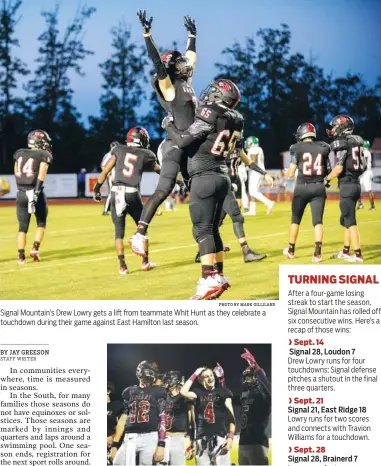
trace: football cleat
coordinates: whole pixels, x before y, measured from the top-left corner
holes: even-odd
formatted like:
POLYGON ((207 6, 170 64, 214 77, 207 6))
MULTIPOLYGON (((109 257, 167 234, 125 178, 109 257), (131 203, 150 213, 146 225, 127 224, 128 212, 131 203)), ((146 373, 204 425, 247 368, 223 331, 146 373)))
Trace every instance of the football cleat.
POLYGON ((128 269, 126 265, 122 266, 120 266, 119 270, 119 274, 124 275, 128 274, 128 269))
POLYGON ((375 206, 373 206, 369 208, 369 211, 375 211, 376 210, 375 206))
POLYGON ((363 209, 364 207, 365 206, 361 203, 360 205, 359 203, 356 209, 357 210, 363 209))
POLYGON ((267 255, 266 254, 262 254, 256 253, 250 250, 251 249, 245 249, 247 250, 243 250, 243 254, 244 262, 246 263, 251 262, 255 262, 260 261, 267 257, 267 255))
POLYGON ((144 244, 147 239, 148 241, 148 236, 142 234, 138 232, 131 237, 129 241, 129 245, 131 246, 133 252, 139 256, 143 257, 145 255, 145 251, 144 244))
POLYGON ((26 263, 26 259, 19 258, 18 261, 18 265, 25 265, 26 263))
POLYGON ((102 216, 108 216, 111 214, 107 211, 104 211, 102 214, 102 216))
POLYGON ((347 254, 342 251, 344 250, 341 250, 341 251, 331 256, 333 257, 330 258, 335 259, 342 259, 347 260, 350 256, 349 252, 348 254, 347 254))
POLYGON ((267 209, 267 214, 270 214, 272 211, 276 203, 274 202, 276 201, 272 201, 268 208, 267 209))
POLYGON ((141 267, 143 271, 149 271, 155 268, 156 267, 156 263, 150 262, 146 262, 148 263, 142 263, 142 266, 141 267))
POLYGON ((216 281, 217 280, 221 287, 221 292, 215 297, 218 297, 225 291, 229 288, 231 287, 231 286, 226 277, 222 274, 216 274, 215 277, 216 281))
POLYGON ((294 259, 295 255, 295 253, 294 252, 290 252, 288 248, 284 248, 283 252, 283 256, 284 255, 289 259, 294 259))
POLYGON ((217 280, 216 276, 209 276, 206 278, 200 278, 198 282, 196 292, 189 300, 211 300, 215 299, 222 294, 223 290, 222 288, 223 284, 221 279, 217 280))
POLYGON ((321 255, 315 255, 315 253, 312 257, 312 261, 313 263, 317 263, 322 262, 323 259, 322 259, 321 255))
POLYGON ((358 256, 354 255, 352 256, 350 256, 344 260, 348 261, 346 262, 355 263, 363 263, 364 261, 363 257, 362 256, 358 256))
POLYGON ((34 259, 32 260, 35 262, 40 262, 40 260, 39 251, 34 249, 33 248, 30 252, 30 257, 34 259))

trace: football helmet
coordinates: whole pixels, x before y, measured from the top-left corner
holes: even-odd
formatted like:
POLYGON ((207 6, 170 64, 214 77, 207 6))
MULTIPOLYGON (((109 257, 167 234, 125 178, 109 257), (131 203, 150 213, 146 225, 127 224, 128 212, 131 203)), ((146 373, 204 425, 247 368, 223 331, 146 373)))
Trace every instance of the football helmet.
POLYGON ((163 379, 163 383, 166 387, 170 389, 175 387, 181 384, 182 382, 182 377, 180 371, 169 371, 164 374, 163 379))
POLYGON ((253 367, 248 367, 243 371, 242 376, 242 384, 245 389, 255 386, 257 384, 257 380, 256 371, 253 367))
POLYGON ((154 361, 149 361, 145 360, 141 362, 140 362, 136 370, 136 376, 138 380, 141 380, 146 383, 154 383, 158 377, 159 371, 157 363, 154 361))
POLYGON ((331 128, 326 130, 327 135, 332 138, 339 137, 345 135, 353 134, 352 133, 354 129, 354 122, 352 118, 347 115, 342 114, 336 116, 331 120, 329 124, 331 128))
POLYGON ((257 137, 253 136, 250 136, 246 138, 244 145, 245 151, 248 151, 252 146, 257 147, 255 146, 259 146, 259 140, 257 137))
POLYGON ((110 146, 110 150, 111 150, 116 147, 120 145, 121 144, 117 141, 112 141, 114 142, 111 142, 110 146))
POLYGON ((126 140, 127 144, 137 144, 146 149, 149 147, 150 139, 148 132, 145 128, 137 126, 132 128, 128 131, 126 140))
POLYGON ((316 139, 317 135, 316 134, 316 129, 313 124, 307 122, 300 125, 299 125, 294 135, 297 141, 297 142, 301 142, 305 139, 308 138, 312 138, 316 139))
POLYGON ((200 97, 200 103, 207 104, 214 102, 219 103, 225 104, 228 108, 233 109, 237 106, 240 101, 240 97, 241 97, 239 89, 231 80, 225 79, 218 79, 210 83, 206 89, 201 92, 200 97))
POLYGON ((31 149, 51 150, 51 139, 47 132, 44 131, 39 129, 37 129, 32 131, 28 134, 27 141, 28 147, 31 149))
POLYGON ((185 80, 189 78, 193 75, 193 67, 189 63, 189 59, 178 51, 174 50, 170 50, 161 55, 161 60, 165 67, 168 74, 172 77, 179 77, 185 80))
POLYGON ((365 149, 369 150, 370 148, 370 144, 369 140, 364 140, 363 143, 364 150, 365 149))

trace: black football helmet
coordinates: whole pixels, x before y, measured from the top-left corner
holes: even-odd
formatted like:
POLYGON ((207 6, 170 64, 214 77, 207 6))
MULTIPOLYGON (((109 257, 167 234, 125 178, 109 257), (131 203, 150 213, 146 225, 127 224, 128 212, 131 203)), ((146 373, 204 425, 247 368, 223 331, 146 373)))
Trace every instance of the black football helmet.
POLYGON ((161 55, 161 59, 170 77, 179 77, 182 79, 186 80, 192 76, 193 72, 193 67, 189 63, 189 59, 178 51, 174 50, 170 50, 161 55))
POLYGON ((169 389, 177 386, 181 384, 182 382, 182 377, 180 371, 169 371, 164 374, 163 379, 163 384, 169 389))
POLYGON ((146 383, 150 383, 151 384, 155 382, 159 374, 159 369, 157 363, 154 361, 149 361, 145 360, 141 362, 140 362, 136 370, 136 376, 138 380, 141 380, 146 383))
POLYGON ((316 139, 317 135, 316 134, 316 129, 312 123, 306 122, 307 123, 302 123, 297 129, 294 135, 297 141, 300 142, 307 138, 312 138, 316 139))
POLYGON ((354 129, 354 122, 352 118, 347 115, 342 114, 336 116, 331 120, 329 124, 331 128, 326 130, 327 135, 332 138, 339 137, 345 135, 353 134, 352 133, 354 129))
POLYGON ((209 84, 207 88, 201 92, 200 97, 200 103, 207 104, 214 102, 218 103, 222 103, 231 109, 233 109, 237 106, 240 101, 241 96, 239 89, 235 83, 230 80, 226 79, 219 79, 209 84))
POLYGON ((131 144, 132 143, 137 144, 146 149, 149 147, 150 139, 148 132, 145 128, 137 126, 132 128, 128 131, 126 140, 127 144, 131 144))
POLYGON ((44 130, 36 129, 38 130, 34 130, 28 134, 27 141, 28 147, 32 149, 51 150, 51 139, 47 132, 43 131, 44 130))
POLYGON ((242 383, 244 388, 246 389, 255 386, 257 383, 257 378, 256 371, 253 367, 248 367, 243 371, 242 376, 242 383))
POLYGON ((110 150, 111 150, 116 147, 120 145, 121 144, 117 141, 112 141, 114 142, 111 142, 110 146, 110 150))

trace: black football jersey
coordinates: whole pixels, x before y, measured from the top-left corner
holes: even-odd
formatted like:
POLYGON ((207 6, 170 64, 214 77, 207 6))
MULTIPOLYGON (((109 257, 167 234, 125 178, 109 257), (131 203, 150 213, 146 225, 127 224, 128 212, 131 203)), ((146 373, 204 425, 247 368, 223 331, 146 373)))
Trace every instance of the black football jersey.
POLYGON ((194 122, 195 110, 197 106, 197 99, 193 87, 185 81, 180 79, 174 79, 175 97, 173 101, 167 102, 163 97, 160 90, 156 76, 154 76, 151 83, 156 93, 158 99, 162 107, 173 116, 173 122, 176 128, 181 131, 184 131, 194 122))
POLYGON ((123 402, 119 401, 112 401, 107 403, 107 435, 108 437, 114 434, 117 423, 120 416, 123 412, 123 402))
POLYGON ((291 163, 297 165, 298 173, 296 182, 297 184, 314 183, 323 183, 331 168, 330 165, 329 156, 331 149, 329 145, 321 141, 314 141, 312 142, 300 142, 295 144, 290 147, 291 163))
POLYGON ((236 149, 236 150, 226 157, 226 164, 228 168, 228 172, 230 179, 231 177, 232 182, 235 182, 237 180, 238 172, 238 168, 241 162, 239 150, 236 149))
POLYGON ((352 182, 359 183, 359 178, 364 171, 366 165, 363 154, 363 140, 360 136, 354 135, 350 135, 345 137, 339 138, 332 142, 331 146, 337 157, 337 165, 343 165, 343 172, 338 176, 339 182, 352 182))
POLYGON ((195 412, 196 422, 197 438, 214 435, 216 434, 223 437, 227 434, 227 428, 226 424, 227 416, 227 410, 225 406, 225 402, 227 398, 232 398, 232 394, 230 390, 224 387, 220 387, 209 391, 203 388, 196 388, 191 390, 198 396, 195 402, 195 412))
POLYGON ((268 437, 266 432, 271 412, 271 389, 265 375, 260 372, 259 378, 264 380, 259 380, 257 384, 242 392, 240 401, 241 403, 241 420, 240 445, 255 444, 260 444, 268 447, 268 437))
POLYGON ((228 173, 226 162, 226 158, 235 148, 236 141, 241 138, 241 134, 244 122, 242 115, 238 112, 218 104, 213 104, 199 106, 196 112, 195 122, 188 128, 188 132, 194 136, 195 140, 200 139, 201 143, 196 147, 194 155, 189 150, 188 171, 191 176, 213 171, 217 172, 228 173), (199 134, 204 134, 201 140, 199 134))
POLYGON ((143 171, 152 171, 156 162, 155 154, 150 150, 139 147, 119 145, 112 149, 111 154, 116 157, 114 185, 121 185, 131 187, 138 187, 141 181, 143 171))
POLYGON ((159 426, 159 415, 165 412, 166 390, 162 387, 154 386, 141 388, 138 386, 133 386, 125 389, 122 394, 122 397, 124 401, 124 411, 127 415, 126 431, 130 433, 147 433, 157 431, 159 426))
POLYGON ((172 397, 168 393, 165 406, 166 422, 166 432, 187 432, 188 428, 188 411, 190 404, 184 397, 179 394, 172 397))
POLYGON ((14 153, 13 158, 16 164, 15 173, 17 188, 33 189, 36 185, 41 162, 51 164, 53 160, 52 154, 46 150, 28 149, 19 149, 14 153))

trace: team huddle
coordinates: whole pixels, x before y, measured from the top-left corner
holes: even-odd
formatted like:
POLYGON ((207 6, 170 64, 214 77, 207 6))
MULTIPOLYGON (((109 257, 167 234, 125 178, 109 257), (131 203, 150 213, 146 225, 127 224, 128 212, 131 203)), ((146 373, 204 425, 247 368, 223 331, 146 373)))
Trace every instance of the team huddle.
POLYGON ((227 386, 223 369, 218 363, 213 370, 205 367, 197 368, 185 383, 180 372, 172 369, 161 376, 157 363, 152 361, 142 361, 135 372, 139 384, 123 389, 122 402, 109 400, 114 389, 112 383, 107 384, 107 447, 109 464, 124 466, 161 464, 170 465, 184 465, 187 460, 195 459, 197 465, 231 465, 230 455, 236 430, 240 430, 239 441, 239 464, 252 465, 268 465, 269 438, 266 433, 271 411, 271 385, 264 372, 250 352, 246 348, 241 357, 247 361, 248 367, 243 371, 241 390, 239 394, 233 394, 227 386), (236 425, 233 404, 240 405, 240 429, 236 425))
MULTIPOLYGON (((255 252, 249 246, 244 229, 244 219, 237 198, 245 193, 245 182, 241 180, 249 168, 247 215, 255 215, 256 201, 264 202, 269 214, 276 204, 259 192, 262 181, 272 184, 274 179, 265 171, 262 151, 255 136, 250 136, 243 142, 244 117, 235 109, 241 100, 238 86, 229 79, 221 78, 210 83, 197 100, 192 84, 192 80, 196 59, 196 22, 187 15, 183 21, 189 37, 185 54, 173 50, 160 55, 151 35, 152 17, 148 20, 145 10, 136 13, 141 24, 148 54, 155 68, 151 83, 159 102, 167 114, 161 124, 168 134, 160 146, 160 165, 156 155, 149 149, 150 137, 146 129, 137 125, 128 131, 124 145, 114 140, 101 164, 102 170, 94 189, 94 200, 98 202, 102 199, 100 190, 107 178, 111 193, 107 201, 115 228, 115 244, 120 274, 128 274, 128 268, 125 260, 124 241, 127 214, 131 216, 137 226, 136 233, 128 240, 133 252, 142 258, 142 271, 150 271, 157 265, 149 260, 149 247, 148 228, 159 207, 172 192, 180 174, 190 192, 189 210, 193 236, 198 246, 196 261, 201 263, 201 275, 194 295, 189 299, 200 300, 218 299, 231 285, 224 273, 224 257, 225 249, 220 233, 220 228, 226 215, 231 216, 234 233, 241 247, 244 262, 257 262, 266 258, 266 254, 255 252), (139 187, 144 171, 154 171, 160 174, 156 190, 143 207, 139 187), (233 194, 239 184, 239 193, 233 194)), ((292 207, 292 222, 289 235, 289 247, 282 252, 290 259, 294 258, 299 228, 306 206, 310 203, 315 231, 315 248, 312 258, 313 262, 320 262, 323 236, 323 220, 327 182, 338 176, 340 191, 341 224, 344 228, 344 248, 334 257, 352 262, 363 262, 356 219, 356 203, 360 198, 360 177, 366 169, 364 142, 360 136, 353 135, 354 123, 348 115, 340 115, 331 120, 329 134, 333 141, 331 145, 316 141, 316 131, 312 123, 303 123, 296 131, 297 143, 291 147, 291 162, 288 172, 289 177, 296 177, 296 185, 292 207), (337 157, 337 165, 331 170, 328 155, 333 150, 337 157), (349 254, 352 247, 354 255, 349 254)), ((50 136, 44 130, 36 130, 28 135, 28 149, 21 149, 14 154, 17 189, 17 215, 19 223, 17 242, 19 265, 25 264, 25 245, 31 214, 35 213, 38 226, 30 256, 36 261, 40 260, 39 249, 46 225, 47 207, 43 186, 48 167, 53 162, 50 136)), ((370 200, 374 210, 374 200, 370 190, 370 200)))

